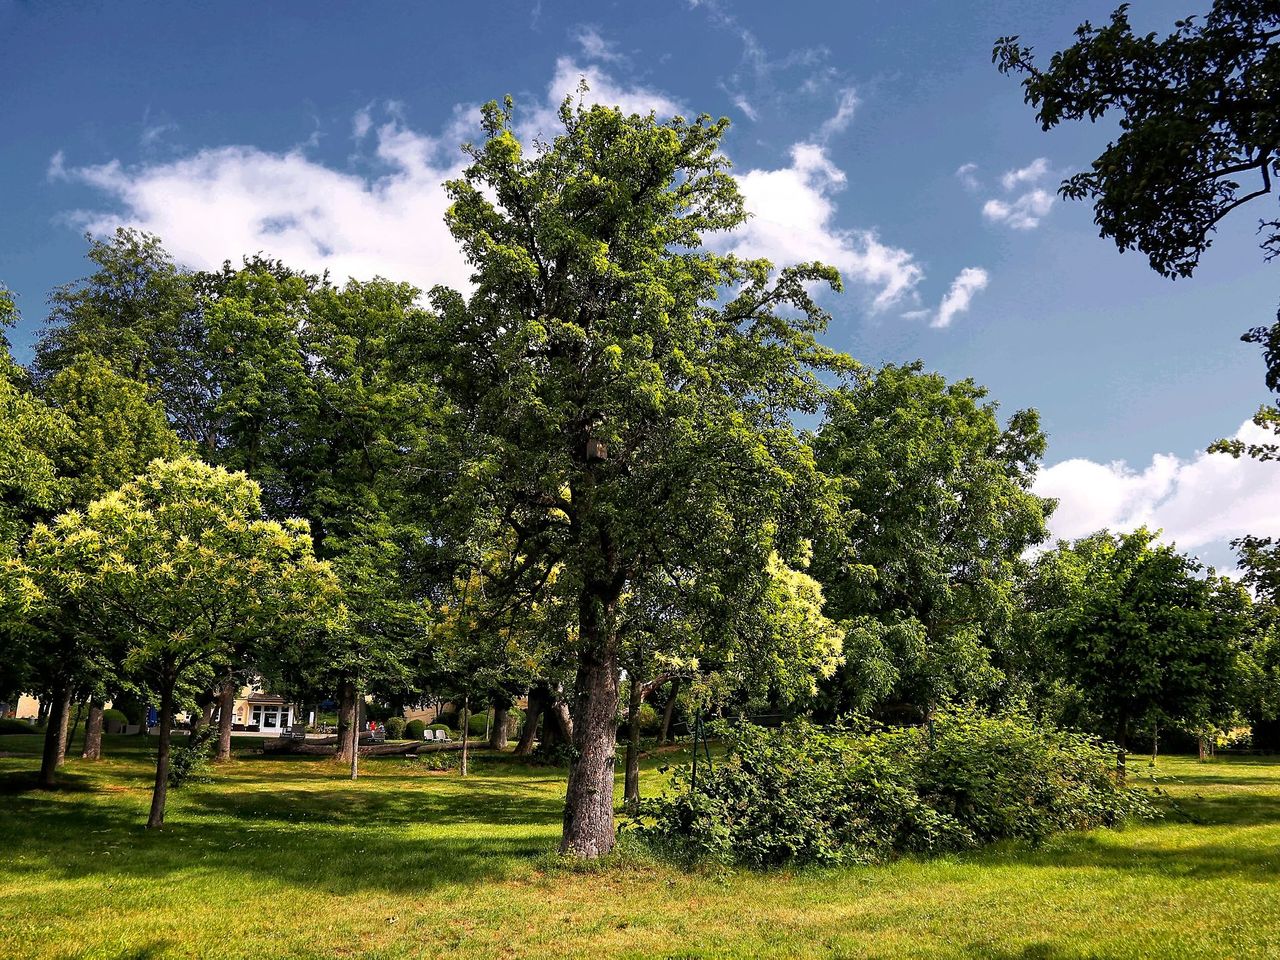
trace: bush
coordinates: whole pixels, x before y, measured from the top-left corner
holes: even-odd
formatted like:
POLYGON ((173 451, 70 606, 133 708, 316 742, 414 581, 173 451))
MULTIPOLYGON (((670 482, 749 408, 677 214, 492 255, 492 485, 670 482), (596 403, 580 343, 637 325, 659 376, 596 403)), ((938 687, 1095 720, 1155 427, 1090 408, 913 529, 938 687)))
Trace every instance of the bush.
POLYGON ((175 745, 171 751, 168 775, 168 786, 172 789, 179 789, 190 783, 206 783, 211 781, 213 772, 211 757, 214 741, 210 735, 193 742, 186 742, 175 745))
MULTIPOLYGON (((385 721, 386 735, 388 739, 399 740, 403 738, 407 725, 405 718, 401 716, 391 716, 385 721)), ((421 732, 418 738, 421 739, 421 732)))
POLYGON ((468 730, 471 738, 481 738, 485 736, 489 722, 489 718, 487 710, 471 714, 468 720, 468 730))
POLYGON ((0 720, 0 735, 38 734, 42 732, 38 727, 26 721, 13 718, 4 718, 0 720))
POLYGON ((451 728, 447 725, 442 723, 432 723, 425 729, 436 731, 452 732, 451 728))
POLYGON ((727 743, 727 756, 710 770, 701 763, 695 790, 690 766, 675 770, 673 794, 641 804, 642 836, 683 856, 762 868, 794 864, 878 862, 903 852, 929 853, 969 848, 1007 837, 1036 841, 1061 830, 1115 825, 1130 817, 1153 813, 1145 794, 1115 784, 1112 752, 1090 737, 1039 728, 1024 718, 993 718, 956 710, 937 717, 931 732, 919 727, 882 732, 850 727, 822 729, 800 722, 774 732, 750 725, 717 728, 727 743))
MULTIPOLYGON (((454 770, 460 768, 461 760, 461 751, 431 751, 433 752, 419 754, 407 760, 407 765, 416 770, 434 772, 442 772, 454 770)), ((469 760, 469 766, 474 766, 474 759, 469 760)))
POLYGON ((422 720, 418 719, 414 719, 405 724, 402 731, 402 735, 404 739, 418 741, 423 740, 423 733, 426 728, 422 720))
POLYGON ((438 713, 435 719, 436 723, 443 726, 451 731, 457 731, 459 728, 459 714, 456 708, 452 705, 448 705, 438 713))
POLYGON ((104 709, 103 716, 103 731, 110 733, 122 733, 129 722, 127 715, 122 711, 114 708, 104 709))

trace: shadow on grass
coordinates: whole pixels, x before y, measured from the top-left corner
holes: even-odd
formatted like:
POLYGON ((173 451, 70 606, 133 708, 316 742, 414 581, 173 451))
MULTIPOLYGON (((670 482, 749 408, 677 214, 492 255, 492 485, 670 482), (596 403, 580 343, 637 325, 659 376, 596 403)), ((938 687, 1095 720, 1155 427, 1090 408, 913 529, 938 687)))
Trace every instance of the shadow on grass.
POLYGON ((69 879, 120 875, 186 883, 194 870, 204 883, 235 885, 249 866, 275 881, 336 894, 414 890, 426 895, 441 885, 480 883, 505 877, 552 848, 563 798, 552 791, 524 790, 488 778, 444 784, 434 778, 399 778, 387 783, 327 783, 312 759, 308 769, 285 764, 261 771, 254 785, 217 780, 172 794, 168 822, 163 831, 145 831, 138 802, 121 804, 66 777, 74 795, 54 804, 23 772, 0 779, 0 789, 11 784, 13 797, 0 808, 0 841, 10 862, 69 879))

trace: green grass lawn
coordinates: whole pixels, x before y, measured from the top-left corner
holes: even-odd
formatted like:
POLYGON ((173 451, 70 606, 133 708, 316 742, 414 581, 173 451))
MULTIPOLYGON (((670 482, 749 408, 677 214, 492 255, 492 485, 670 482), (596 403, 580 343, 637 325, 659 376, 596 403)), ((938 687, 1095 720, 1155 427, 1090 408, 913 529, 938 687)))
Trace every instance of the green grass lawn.
MULTIPOLYGON (((602 870, 573 872, 548 857, 558 837, 564 772, 479 754, 473 777, 417 772, 400 759, 368 760, 355 784, 331 761, 308 758, 265 759, 245 751, 213 781, 171 794, 166 830, 144 831, 151 774, 140 738, 107 738, 108 761, 68 761, 60 792, 30 790, 39 747, 36 737, 0 737, 0 958, 313 957, 746 956, 1058 958, 1077 957, 1280 957, 1280 761, 1273 759, 1161 760, 1159 778, 1178 808, 1160 823, 1058 838, 1042 848, 1006 847, 973 855, 876 867, 769 874, 709 872, 690 875, 634 855, 602 870)), ((643 771, 646 789, 659 789, 663 778, 653 761, 643 771)))

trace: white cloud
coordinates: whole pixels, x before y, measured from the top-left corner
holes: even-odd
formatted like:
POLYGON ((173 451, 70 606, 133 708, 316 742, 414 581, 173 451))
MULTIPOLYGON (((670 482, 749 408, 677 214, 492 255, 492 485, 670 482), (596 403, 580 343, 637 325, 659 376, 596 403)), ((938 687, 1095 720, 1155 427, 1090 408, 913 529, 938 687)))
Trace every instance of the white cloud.
POLYGON ((980 186, 979 182, 976 177, 976 173, 979 165, 973 162, 968 162, 959 167, 955 172, 955 176, 957 177, 967 190, 974 191, 978 190, 980 186))
POLYGON ((1035 159, 1025 167, 1007 171, 1001 177, 1002 186, 1007 191, 1011 191, 1020 185, 1036 183, 1048 173, 1049 168, 1047 158, 1041 157, 1035 159))
POLYGON ((579 45, 585 57, 591 60, 602 62, 617 62, 625 59, 615 49, 616 45, 611 41, 605 39, 595 27, 587 25, 580 25, 571 32, 572 37, 579 45))
MULTIPOLYGON (((1058 498, 1061 503, 1048 523, 1054 538, 1075 539, 1103 528, 1126 532, 1143 525, 1164 530, 1163 540, 1176 543, 1180 549, 1195 552, 1245 534, 1280 537, 1280 468, 1276 464, 1203 452, 1189 458, 1157 453, 1147 466, 1137 471, 1122 461, 1105 464, 1085 459, 1071 459, 1042 470, 1035 483, 1036 494, 1058 498)), ((1253 442, 1274 437, 1246 420, 1235 436, 1253 442)))
POLYGON ((973 267, 969 267, 964 269, 956 276, 941 303, 936 316, 929 324, 935 328, 945 328, 950 325, 955 316, 968 310, 974 296, 988 286, 989 276, 985 269, 973 267))
POLYGON ((1035 188, 1008 202, 996 198, 990 199, 984 204, 982 211, 984 217, 994 222, 1005 224, 1015 229, 1024 230, 1034 229, 1052 208, 1054 197, 1042 189, 1035 188))
MULTIPOLYGON (((301 148, 278 154, 243 145, 211 148, 177 160, 128 168, 117 161, 72 169, 56 156, 50 171, 97 188, 117 203, 116 212, 79 212, 74 218, 87 230, 101 235, 125 223, 157 234, 180 262, 199 267, 215 267, 230 257, 260 252, 308 269, 331 271, 337 280, 378 275, 407 280, 425 288, 437 283, 465 286, 470 271, 442 222, 448 202, 441 182, 461 173, 462 162, 456 147, 389 121, 376 129, 375 153, 384 171, 374 176, 331 169, 308 157, 301 148)), ((373 120, 356 115, 355 130, 368 132, 373 120)))
POLYGON ((860 101, 854 88, 848 87, 840 91, 836 113, 826 120, 821 126, 819 132, 819 138, 824 144, 830 137, 847 129, 852 120, 860 101))
POLYGON ((845 280, 865 284, 876 289, 872 308, 879 310, 897 303, 923 279, 923 270, 909 251, 882 243, 873 229, 849 230, 834 224, 836 206, 831 197, 846 185, 846 175, 831 162, 823 146, 802 142, 791 147, 791 165, 778 170, 755 169, 736 176, 751 218, 727 240, 727 247, 742 256, 766 258, 780 265, 817 259, 838 268, 845 280))
MULTIPOLYGON (((987 200, 982 209, 983 216, 994 223, 1000 223, 1019 230, 1033 230, 1050 211, 1054 203, 1054 196, 1037 185, 1050 171, 1047 158, 1039 157, 1024 167, 1006 171, 1001 178, 1001 183, 1006 193, 1012 193, 1023 187, 1029 188, 1012 198, 992 198, 987 200)), ((956 174, 968 189, 974 189, 979 185, 972 175, 975 165, 967 164, 958 169, 956 174)))

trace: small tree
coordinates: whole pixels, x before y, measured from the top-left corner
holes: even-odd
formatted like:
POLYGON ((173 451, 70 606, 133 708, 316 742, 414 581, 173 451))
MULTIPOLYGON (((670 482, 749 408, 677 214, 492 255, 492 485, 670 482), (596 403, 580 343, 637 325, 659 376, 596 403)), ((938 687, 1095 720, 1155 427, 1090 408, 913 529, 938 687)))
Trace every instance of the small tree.
POLYGON ((1062 652, 1064 674, 1080 691, 1117 745, 1117 769, 1123 776, 1130 732, 1139 726, 1173 722, 1191 729, 1220 721, 1231 713, 1239 646, 1249 626, 1237 587, 1218 578, 1200 576, 1200 564, 1169 546, 1155 544, 1155 534, 1144 528, 1129 534, 1102 532, 1071 544, 1064 543, 1037 559, 1034 577, 1054 580, 1057 586, 1041 595, 1059 597, 1058 606, 1040 612, 1039 625, 1053 645, 1062 652))
POLYGON ((160 700, 159 747, 149 829, 163 826, 168 779, 171 731, 177 699, 193 691, 208 689, 246 639, 252 640, 304 627, 308 621, 328 615, 338 589, 329 567, 315 560, 306 523, 299 521, 278 522, 262 520, 258 486, 245 477, 189 459, 152 462, 144 475, 89 505, 84 512, 70 511, 32 531, 26 563, 47 594, 73 595, 82 609, 95 611, 127 640, 124 666, 145 682, 160 700))

